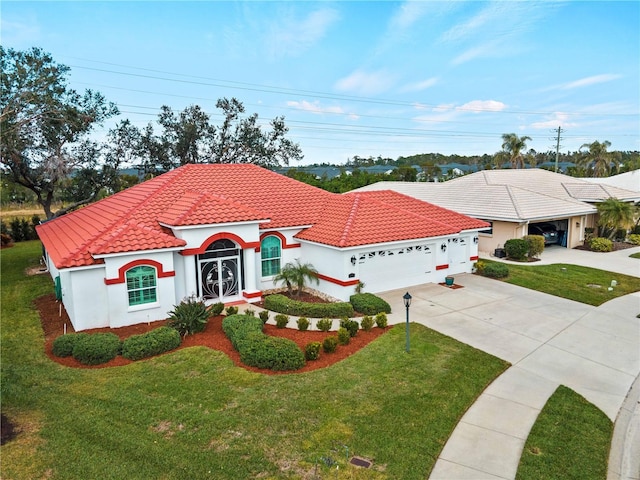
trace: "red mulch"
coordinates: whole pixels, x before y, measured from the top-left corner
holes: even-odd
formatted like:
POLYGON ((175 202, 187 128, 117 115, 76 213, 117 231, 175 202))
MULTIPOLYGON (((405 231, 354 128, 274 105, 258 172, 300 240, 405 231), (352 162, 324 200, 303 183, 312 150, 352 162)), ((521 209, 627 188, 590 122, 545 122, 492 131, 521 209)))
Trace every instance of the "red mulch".
MULTIPOLYGON (((222 330, 222 323, 223 315, 211 318, 204 332, 185 337, 178 349, 196 346, 204 346, 221 351, 228 355, 236 365, 251 371, 267 374, 299 373, 327 367, 348 357, 365 346, 388 330, 375 327, 369 332, 359 330, 356 336, 352 338, 350 344, 345 346, 340 345, 334 353, 327 353, 322 351, 318 360, 308 361, 304 367, 294 372, 277 372, 247 366, 241 363, 239 353, 232 347, 231 343, 222 330)), ((51 294, 37 298, 34 303, 39 311, 45 339, 45 352, 51 360, 65 366, 79 368, 96 368, 115 367, 129 364, 131 361, 119 356, 109 362, 95 366, 83 365, 71 357, 60 358, 53 355, 52 350, 52 345, 55 338, 64 333, 65 322, 68 334, 74 331, 63 305, 60 315, 60 303, 55 300, 55 295, 51 294)), ((268 335, 284 337, 294 341, 303 349, 306 344, 312 341, 321 341, 328 336, 337 334, 335 332, 301 331, 292 328, 278 329, 273 325, 265 324, 264 333, 268 335)), ((117 334, 122 340, 134 334, 140 334, 166 324, 165 320, 145 324, 141 324, 113 329, 107 328, 86 330, 85 333, 111 332, 117 334)))

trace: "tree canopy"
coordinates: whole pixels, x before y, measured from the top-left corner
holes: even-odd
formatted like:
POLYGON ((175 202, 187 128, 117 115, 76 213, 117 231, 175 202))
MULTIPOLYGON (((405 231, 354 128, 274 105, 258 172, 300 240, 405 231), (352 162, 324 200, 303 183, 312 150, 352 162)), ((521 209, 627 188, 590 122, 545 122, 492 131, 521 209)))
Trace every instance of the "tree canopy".
POLYGON ((116 106, 108 101, 98 92, 87 90, 81 95, 67 85, 68 67, 56 63, 50 55, 38 48, 25 51, 18 51, 0 46, 0 68, 2 72, 2 90, 0 94, 0 127, 2 134, 0 145, 0 159, 3 171, 8 172, 14 182, 34 192, 48 219, 94 200, 100 190, 112 177, 110 168, 102 172, 96 170, 99 155, 96 146, 87 141, 87 137, 94 127, 118 112, 116 106), (51 209, 54 193, 61 183, 73 173, 81 180, 81 196, 65 208, 56 212, 51 209))
POLYGON ((533 140, 528 136, 524 136, 520 137, 514 133, 502 134, 503 141, 502 146, 503 151, 506 152, 511 163, 512 168, 524 168, 524 159, 522 151, 526 149, 526 141, 533 140))

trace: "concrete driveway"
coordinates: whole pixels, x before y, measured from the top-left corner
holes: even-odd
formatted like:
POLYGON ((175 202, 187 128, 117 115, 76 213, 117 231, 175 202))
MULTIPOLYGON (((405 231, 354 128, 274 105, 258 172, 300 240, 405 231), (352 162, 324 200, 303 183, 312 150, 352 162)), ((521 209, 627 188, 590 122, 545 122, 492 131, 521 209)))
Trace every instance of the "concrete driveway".
MULTIPOLYGON (((436 479, 514 478, 525 441, 540 411, 559 384, 566 385, 600 408, 614 422, 632 384, 640 372, 640 319, 635 317, 640 311, 640 293, 631 294, 595 307, 473 275, 456 275, 455 282, 465 288, 451 289, 430 283, 409 290, 413 298, 410 310, 410 321, 422 324, 510 362, 513 366, 491 384, 462 418, 443 450, 430 477, 436 479)), ((405 308, 401 299, 406 290, 395 290, 380 295, 391 304, 393 313, 389 317, 390 324, 405 322, 405 308)), ((620 265, 640 260, 628 259, 628 250, 620 265)), ((562 263, 572 263, 565 255, 562 259, 562 263)), ((563 249, 564 253, 576 251, 563 249)))

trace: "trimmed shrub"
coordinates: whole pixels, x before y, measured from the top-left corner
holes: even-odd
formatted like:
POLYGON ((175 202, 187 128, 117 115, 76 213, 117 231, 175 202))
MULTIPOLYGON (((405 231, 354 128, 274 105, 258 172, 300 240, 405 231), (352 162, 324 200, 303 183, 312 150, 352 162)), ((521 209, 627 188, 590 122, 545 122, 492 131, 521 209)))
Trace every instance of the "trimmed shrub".
POLYGON ((482 260, 479 260, 474 264, 475 268, 475 272, 481 275, 482 275, 487 264, 486 262, 482 260))
POLYGON ((613 242, 606 238, 600 237, 596 237, 591 239, 589 245, 591 250, 597 252, 611 252, 613 249, 613 242))
POLYGON ((329 353, 335 352, 337 348, 338 344, 338 338, 335 336, 329 336, 324 339, 322 344, 323 350, 324 352, 329 353))
POLYGON ((202 332, 206 327, 210 314, 208 309, 203 300, 198 300, 194 297, 188 297, 175 307, 173 311, 169 312, 169 317, 168 326, 177 330, 181 335, 185 336, 191 334, 202 332))
POLYGON ((360 294, 355 294, 350 297, 350 302, 353 306, 354 310, 363 314, 372 315, 381 312, 391 313, 391 307, 385 300, 371 293, 358 293, 360 294))
POLYGON ((277 328, 281 329, 285 328, 289 321, 289 316, 288 316, 284 314, 277 314, 275 317, 276 324, 277 328))
POLYGON ((252 316, 255 317, 255 310, 248 308, 246 309, 245 309, 243 313, 246 315, 252 316))
POLYGON ((267 322, 269 319, 269 311, 267 310, 261 310, 258 315, 261 320, 262 320, 263 324, 267 323, 267 322))
POLYGON ((341 345, 348 345, 350 342, 351 337, 350 333, 346 328, 342 327, 340 327, 337 332, 338 343, 341 345))
POLYGON ((116 357, 120 353, 121 347, 121 342, 118 336, 112 333, 96 333, 80 337, 76 341, 72 351, 73 358, 85 365, 96 365, 108 362, 116 357))
POLYGON ((317 327, 320 331, 324 332, 328 332, 332 327, 333 321, 329 318, 323 318, 317 321, 317 327))
POLYGON ((209 313, 211 317, 219 316, 222 312, 224 309, 224 303, 220 302, 214 304, 209 307, 209 313))
POLYGON ((144 334, 134 335, 123 341, 122 348, 122 356, 130 360, 137 360, 161 354, 177 348, 181 343, 181 335, 176 329, 166 326, 157 328, 144 334))
POLYGON ((231 316, 229 315, 234 315, 238 314, 238 307, 234 306, 227 306, 225 310, 226 315, 231 316))
POLYGON ((387 316, 385 312, 381 312, 375 315, 375 322, 378 327, 381 328, 386 328, 388 321, 387 316))
POLYGON ((333 318, 346 316, 351 317, 354 313, 353 305, 347 302, 319 303, 310 303, 293 300, 283 295, 277 294, 273 294, 265 297, 264 304, 265 308, 269 310, 289 315, 316 318, 328 317, 333 318))
POLYGON ((373 327, 374 323, 373 317, 369 315, 366 315, 362 318, 361 323, 361 328, 365 331, 371 331, 373 327))
POLYGON ((60 357, 70 357, 73 353, 73 349, 80 338, 84 337, 89 335, 86 333, 69 333, 58 337, 54 340, 53 345, 52 352, 55 356, 60 357))
POLYGON ((528 256, 536 258, 543 253, 545 245, 545 241, 544 236, 540 235, 528 235, 523 238, 528 244, 528 256))
POLYGON ((491 263, 486 265, 483 275, 490 278, 504 278, 508 276, 509 272, 507 265, 500 263, 491 263))
POLYGON ((636 245, 640 245, 640 234, 630 234, 628 237, 628 241, 633 244, 636 245))
POLYGON ((308 330, 310 324, 309 320, 305 317, 300 317, 297 321, 297 326, 300 331, 304 331, 308 330))
POLYGON ((340 322, 340 327, 344 328, 349 332, 350 336, 351 337, 355 337, 358 331, 359 327, 359 325, 357 321, 349 319, 350 318, 343 318, 340 322))
POLYGON ((305 363, 304 354, 294 341, 282 338, 268 336, 262 333, 263 324, 262 320, 256 317, 235 314, 228 316, 223 320, 222 329, 240 354, 241 361, 247 365, 279 371, 300 369, 305 363))
POLYGON ((310 361, 311 360, 317 360, 320 355, 321 343, 316 341, 314 342, 310 342, 306 344, 305 349, 305 359, 310 361))
POLYGON ((522 261, 526 260, 529 249, 529 243, 524 239, 510 239, 505 242, 504 248, 508 258, 513 260, 522 261))

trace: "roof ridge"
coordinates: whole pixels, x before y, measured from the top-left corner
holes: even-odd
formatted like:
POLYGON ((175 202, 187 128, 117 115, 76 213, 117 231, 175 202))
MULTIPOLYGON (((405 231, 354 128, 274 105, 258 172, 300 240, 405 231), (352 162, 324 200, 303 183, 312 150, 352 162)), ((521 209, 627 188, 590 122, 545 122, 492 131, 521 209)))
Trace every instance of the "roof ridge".
POLYGON ((342 235, 338 243, 341 246, 346 245, 347 238, 350 234, 356 214, 359 208, 361 195, 358 193, 354 195, 354 199, 352 203, 352 206, 346 221, 345 224, 342 235))
POLYGON ((513 191, 511 190, 516 187, 514 187, 510 185, 499 185, 501 186, 505 188, 506 188, 507 192, 518 217, 519 218, 523 218, 523 213, 518 203, 513 191))

